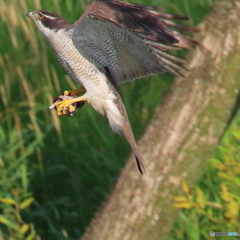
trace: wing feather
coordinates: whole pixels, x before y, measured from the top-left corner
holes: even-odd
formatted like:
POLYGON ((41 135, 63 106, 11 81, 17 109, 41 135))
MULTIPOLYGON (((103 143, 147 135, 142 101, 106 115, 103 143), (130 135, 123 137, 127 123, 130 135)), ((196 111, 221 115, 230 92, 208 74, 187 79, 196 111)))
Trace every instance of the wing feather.
POLYGON ((164 68, 159 63, 157 56, 155 56, 152 50, 141 40, 143 39, 127 29, 123 28, 102 20, 96 19, 92 16, 87 16, 74 28, 72 39, 75 46, 82 55, 98 67, 98 69, 104 73, 106 66, 109 70, 113 79, 117 84, 148 76, 148 75, 157 74, 164 72, 164 68))
POLYGON ((177 24, 165 19, 177 19, 184 20, 188 18, 180 15, 173 15, 161 12, 162 9, 155 7, 137 4, 130 4, 125 2, 114 0, 101 0, 93 2, 89 5, 81 18, 75 23, 72 38, 74 45, 83 56, 97 66, 99 70, 106 74, 106 68, 110 73, 114 85, 155 74, 163 73, 165 70, 181 77, 186 69, 173 62, 184 62, 178 60, 178 58, 164 52, 164 50, 181 47, 186 48, 192 48, 198 43, 191 38, 183 35, 172 28, 188 31, 196 31, 196 28, 190 28, 184 25, 177 24))

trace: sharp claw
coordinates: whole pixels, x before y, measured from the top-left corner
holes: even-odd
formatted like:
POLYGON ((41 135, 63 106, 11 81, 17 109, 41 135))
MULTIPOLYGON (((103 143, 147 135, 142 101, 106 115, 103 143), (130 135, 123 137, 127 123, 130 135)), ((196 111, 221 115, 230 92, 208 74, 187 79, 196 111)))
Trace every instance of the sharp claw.
POLYGON ((84 101, 73 102, 72 99, 76 98, 77 96, 74 92, 64 91, 64 95, 57 97, 56 96, 53 100, 53 104, 48 108, 53 109, 54 109, 57 111, 57 115, 60 116, 64 115, 73 116, 73 114, 76 110, 84 105, 84 101))
MULTIPOLYGON (((72 105, 72 103, 67 100, 63 100, 65 101, 56 102, 54 105, 55 109, 57 110, 57 114, 58 116, 65 115, 71 115, 76 111, 76 107, 72 105)), ((75 104, 74 102, 73 104, 75 104)))
POLYGON ((71 113, 75 111, 76 109, 77 108, 72 105, 67 106, 69 107, 68 111, 71 113))

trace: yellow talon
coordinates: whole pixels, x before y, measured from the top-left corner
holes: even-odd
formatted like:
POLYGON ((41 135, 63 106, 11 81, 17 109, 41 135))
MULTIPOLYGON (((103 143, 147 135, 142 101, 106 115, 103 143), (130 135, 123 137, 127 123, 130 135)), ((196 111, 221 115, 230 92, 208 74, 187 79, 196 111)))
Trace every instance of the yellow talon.
POLYGON ((57 115, 60 116, 65 115, 69 115, 69 113, 73 113, 76 109, 78 107, 74 106, 77 105, 75 103, 85 101, 83 98, 84 97, 75 97, 77 98, 68 99, 61 101, 55 103, 54 106, 57 112, 57 115), (72 105, 74 104, 75 104, 76 105, 72 105))
POLYGON ((55 103, 55 105, 57 112, 58 115, 66 115, 67 113, 75 111, 76 108, 71 104, 75 102, 71 100, 73 99, 68 99, 66 100, 65 100, 55 103))

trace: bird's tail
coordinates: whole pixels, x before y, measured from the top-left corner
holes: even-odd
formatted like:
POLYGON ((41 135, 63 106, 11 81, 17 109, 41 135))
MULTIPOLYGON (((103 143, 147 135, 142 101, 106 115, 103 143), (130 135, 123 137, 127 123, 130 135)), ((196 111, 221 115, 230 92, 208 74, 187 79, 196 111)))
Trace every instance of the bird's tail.
POLYGON ((126 119, 127 118, 123 123, 122 130, 126 138, 131 146, 132 149, 135 155, 136 160, 138 168, 141 174, 143 174, 145 172, 145 168, 144 166, 142 157, 140 153, 136 142, 131 128, 130 123, 128 120, 127 114, 125 110, 126 117, 125 115, 126 119))
POLYGON ((128 141, 135 155, 136 160, 139 171, 143 174, 145 170, 143 162, 142 157, 138 149, 136 141, 134 137, 128 117, 125 107, 119 94, 115 89, 114 93, 115 99, 110 101, 109 102, 109 107, 106 113, 108 119, 111 127, 114 131, 120 133, 122 131, 128 141))

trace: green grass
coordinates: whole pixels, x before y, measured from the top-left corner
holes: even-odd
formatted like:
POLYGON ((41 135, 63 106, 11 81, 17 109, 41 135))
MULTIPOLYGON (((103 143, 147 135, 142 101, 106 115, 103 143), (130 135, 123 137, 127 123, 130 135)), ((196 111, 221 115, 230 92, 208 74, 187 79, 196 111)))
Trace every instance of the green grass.
MULTIPOLYGON (((55 112, 47 110, 53 96, 59 96, 63 90, 77 88, 76 84, 71 81, 55 58, 54 54, 32 21, 25 17, 26 12, 39 8, 58 13, 73 23, 82 13, 88 2, 79 0, 57 1, 40 1, 20 0, 0 1, 0 36, 1 40, 0 51, 0 106, 1 110, 0 117, 1 134, 0 157, 1 186, 0 198, 9 198, 17 200, 19 204, 33 194, 35 200, 31 206, 20 212, 22 216, 21 223, 33 223, 38 234, 44 239, 76 239, 81 235, 96 211, 113 187, 126 158, 130 153, 131 149, 123 137, 113 133, 110 128, 106 119, 98 114, 87 104, 72 117, 56 117, 55 112), (15 191, 21 192, 16 196, 15 191)), ((145 79, 121 86, 121 91, 135 135, 138 139, 142 135, 153 114, 156 107, 166 94, 173 79, 169 74, 145 79)), ((181 2, 177 0, 171 1, 165 0, 160 2, 156 1, 138 1, 142 3, 161 6, 169 12, 191 16, 190 25, 197 25, 209 12, 212 1, 208 0, 198 1, 185 0, 181 2)), ((15 237, 19 230, 13 230, 0 223, 1 233, 6 240, 15 237)), ((6 211, 16 210, 15 206, 0 203, 0 214, 7 215, 6 211)), ((18 221, 11 215, 7 217, 14 221, 18 221)), ((32 231, 28 231, 24 236, 32 231)))

